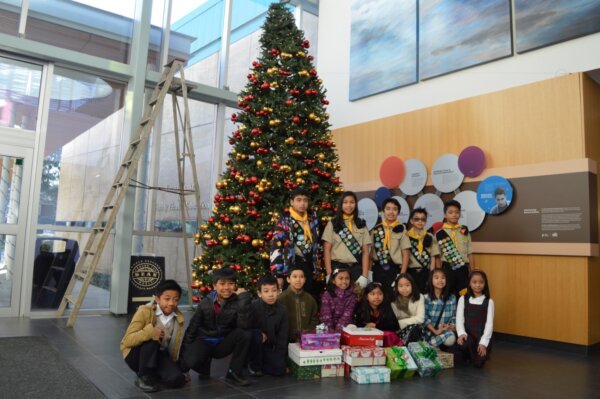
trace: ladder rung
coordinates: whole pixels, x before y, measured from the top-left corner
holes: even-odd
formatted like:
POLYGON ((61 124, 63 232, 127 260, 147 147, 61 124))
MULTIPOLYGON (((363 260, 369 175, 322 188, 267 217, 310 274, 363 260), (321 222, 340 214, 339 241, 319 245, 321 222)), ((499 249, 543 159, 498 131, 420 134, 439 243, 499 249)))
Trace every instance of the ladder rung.
POLYGON ((145 117, 145 118, 141 120, 140 125, 143 126, 147 124, 147 123, 151 121, 152 118, 149 116, 145 117))
POLYGON ((41 288, 44 289, 54 292, 57 292, 57 288, 56 287, 44 286, 41 288))
POLYGON ((82 252, 86 255, 90 255, 91 256, 95 255, 95 252, 93 251, 89 251, 85 250, 82 252))
POLYGON ((88 274, 82 271, 75 273, 75 276, 82 279, 82 280, 86 278, 87 275, 88 274))
POLYGON ((129 167, 129 166, 132 162, 132 160, 130 159, 126 161, 121 164, 124 167, 129 167))
POLYGON ((71 303, 74 304, 76 303, 77 299, 75 296, 71 295, 65 295, 64 298, 66 301, 71 303))
POLYGON ((160 93, 156 93, 158 94, 150 100, 149 103, 150 106, 154 106, 157 103, 160 96, 160 93))
POLYGON ((103 227, 93 227, 92 230, 95 231, 100 232, 105 230, 105 228, 103 227))
POLYGON ((142 138, 137 138, 135 139, 130 142, 130 146, 132 147, 136 146, 140 143, 141 139, 142 138))
POLYGON ((123 182, 119 182, 114 184, 113 185, 114 188, 118 188, 123 186, 123 182))
POLYGON ((113 209, 115 205, 113 204, 109 204, 111 205, 107 205, 103 206, 103 208, 104 210, 113 209))

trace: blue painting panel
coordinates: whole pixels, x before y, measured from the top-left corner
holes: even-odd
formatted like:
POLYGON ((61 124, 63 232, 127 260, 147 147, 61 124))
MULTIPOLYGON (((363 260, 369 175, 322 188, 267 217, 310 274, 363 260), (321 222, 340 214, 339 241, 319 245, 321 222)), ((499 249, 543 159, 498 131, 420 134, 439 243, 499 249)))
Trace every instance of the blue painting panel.
POLYGON ((351 11, 351 41, 349 99, 354 100, 417 82, 417 0, 392 1, 388 0, 352 0, 351 11))
POLYGON ((543 1, 515 0, 516 40, 517 53, 524 52, 589 34, 600 31, 600 0, 549 0, 543 1))
POLYGON ((419 74, 421 79, 427 79, 470 67, 512 55, 511 14, 509 0, 420 0, 419 5, 419 74))

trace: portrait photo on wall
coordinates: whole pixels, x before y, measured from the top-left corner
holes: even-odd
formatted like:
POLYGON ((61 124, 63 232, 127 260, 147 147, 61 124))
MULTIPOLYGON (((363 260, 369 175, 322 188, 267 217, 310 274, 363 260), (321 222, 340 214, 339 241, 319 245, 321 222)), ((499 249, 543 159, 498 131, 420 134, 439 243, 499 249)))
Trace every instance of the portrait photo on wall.
POLYGON ((506 211, 509 207, 513 198, 513 189, 508 180, 500 176, 490 176, 480 183, 477 189, 477 200, 481 209, 488 214, 493 215, 499 215, 506 211))
POLYGON ((442 75, 502 58, 512 56, 511 19, 510 1, 502 0, 472 1, 448 0, 420 0, 419 5, 419 79, 427 79, 442 75))
POLYGON ((565 0, 543 1, 515 0, 516 48, 517 53, 525 52, 579 37, 600 31, 600 1, 592 0, 565 0))

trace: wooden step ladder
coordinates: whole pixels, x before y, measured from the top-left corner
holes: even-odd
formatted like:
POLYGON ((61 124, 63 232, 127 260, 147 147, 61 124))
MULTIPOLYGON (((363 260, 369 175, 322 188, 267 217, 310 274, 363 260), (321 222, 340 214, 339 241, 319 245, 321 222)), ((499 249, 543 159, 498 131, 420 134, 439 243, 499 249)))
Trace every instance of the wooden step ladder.
POLYGON ((57 316, 63 316, 69 304, 73 306, 67 322, 67 327, 73 327, 97 266, 129 186, 136 172, 141 157, 146 147, 155 122, 162 109, 165 98, 168 93, 172 94, 173 104, 174 130, 177 156, 182 234, 184 245, 188 287, 191 285, 191 270, 186 233, 186 223, 188 216, 185 195, 193 192, 196 203, 198 226, 200 222, 200 198, 191 131, 188 102, 188 86, 185 81, 183 61, 175 59, 166 65, 147 105, 144 113, 123 159, 78 262, 57 312, 57 316), (192 170, 194 190, 184 190, 184 179, 186 159, 192 170), (177 97, 180 93, 183 99, 184 112, 182 116, 177 97), (83 281, 78 294, 74 295, 73 291, 77 281, 83 281), (183 142, 180 146, 178 118, 181 122, 183 142), (178 72, 180 77, 174 77, 178 72))

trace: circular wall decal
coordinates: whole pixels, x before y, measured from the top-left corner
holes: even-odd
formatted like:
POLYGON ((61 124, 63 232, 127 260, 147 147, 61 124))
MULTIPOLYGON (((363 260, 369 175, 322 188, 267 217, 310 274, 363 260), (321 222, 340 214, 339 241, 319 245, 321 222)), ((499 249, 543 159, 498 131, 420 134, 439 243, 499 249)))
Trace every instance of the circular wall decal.
POLYGON ((512 201, 513 195, 513 189, 508 180, 500 176, 490 176, 480 183, 477 190, 477 200, 480 208, 488 214, 493 215, 497 215, 502 213, 508 209, 512 201))
POLYGON ((481 173, 485 168, 485 155, 483 151, 479 147, 475 146, 469 146, 464 149, 460 154, 458 159, 458 163, 459 169, 465 176, 470 177, 475 177, 481 174, 481 173))
POLYGON ((427 170, 424 164, 420 160, 414 159, 410 159, 405 162, 405 178, 400 187, 402 192, 407 195, 415 195, 422 191, 427 181, 427 170))
POLYGON ((425 208, 428 214, 427 222, 424 229, 428 229, 436 222, 442 221, 444 217, 443 206, 443 202, 440 197, 434 194, 429 193, 423 195, 417 199, 413 209, 420 208, 425 208))
POLYGON ((462 191, 453 198, 461 204, 461 216, 459 220, 459 223, 468 227, 469 231, 474 231, 482 224, 485 218, 485 212, 479 207, 477 199, 477 193, 473 191, 462 191))
POLYGON ((363 218, 366 222, 369 230, 374 227, 377 221, 379 215, 378 208, 376 204, 372 199, 368 198, 364 198, 358 201, 358 211, 359 217, 363 218))
POLYGON ((376 204, 379 209, 381 209, 384 200, 391 197, 393 195, 392 194, 391 190, 386 187, 381 187, 376 190, 374 199, 376 204))
POLYGON ((461 184, 464 178, 464 176, 459 169, 458 164, 458 157, 453 154, 445 154, 437 159, 434 164, 432 170, 432 181, 435 188, 443 193, 447 193, 455 191, 461 184))
POLYGON ((409 219, 410 211, 410 207, 406 200, 403 198, 399 196, 393 196, 394 200, 395 199, 400 203, 401 209, 397 219, 402 223, 407 223, 409 219))
POLYGON ((390 156, 381 163, 380 170, 380 179, 383 185, 388 188, 397 188, 404 179, 405 175, 405 166, 403 161, 399 158, 394 156, 390 156))

